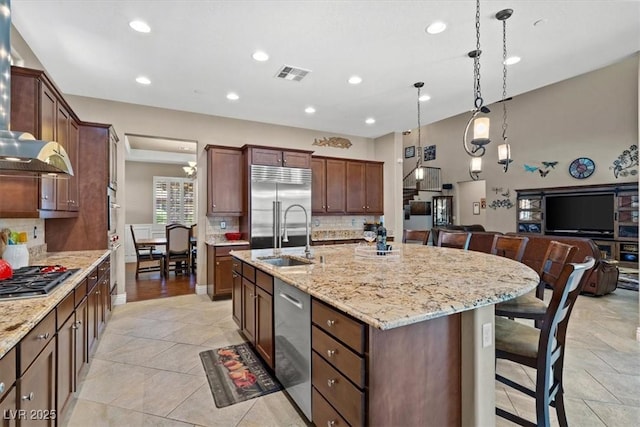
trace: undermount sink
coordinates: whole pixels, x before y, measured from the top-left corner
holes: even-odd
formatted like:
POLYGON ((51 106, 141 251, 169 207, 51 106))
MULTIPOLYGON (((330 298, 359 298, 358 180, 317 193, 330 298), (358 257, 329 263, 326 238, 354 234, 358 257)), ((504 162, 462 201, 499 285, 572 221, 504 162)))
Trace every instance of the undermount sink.
POLYGON ((263 262, 268 263, 274 266, 281 267, 297 266, 308 265, 312 264, 312 261, 306 260, 285 256, 279 256, 277 257, 260 257, 257 259, 263 262))

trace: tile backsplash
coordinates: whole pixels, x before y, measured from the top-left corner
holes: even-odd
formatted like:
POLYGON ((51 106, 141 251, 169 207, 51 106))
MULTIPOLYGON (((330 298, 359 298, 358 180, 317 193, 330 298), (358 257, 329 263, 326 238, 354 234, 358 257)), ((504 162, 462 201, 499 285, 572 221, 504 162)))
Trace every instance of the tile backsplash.
POLYGON ((45 235, 45 219, 0 219, 0 230, 7 228, 16 232, 27 232, 27 245, 30 255, 30 259, 38 258, 41 254, 46 252, 45 235))

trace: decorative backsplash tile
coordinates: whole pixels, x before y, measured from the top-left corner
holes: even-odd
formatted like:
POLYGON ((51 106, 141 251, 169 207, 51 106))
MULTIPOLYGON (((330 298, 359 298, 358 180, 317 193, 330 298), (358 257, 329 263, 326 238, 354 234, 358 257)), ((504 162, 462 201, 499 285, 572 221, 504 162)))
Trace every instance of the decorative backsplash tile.
POLYGON ((22 232, 26 232, 27 236, 27 247, 30 248, 45 244, 45 223, 44 219, 0 219, 0 230, 7 228, 18 233, 22 232))

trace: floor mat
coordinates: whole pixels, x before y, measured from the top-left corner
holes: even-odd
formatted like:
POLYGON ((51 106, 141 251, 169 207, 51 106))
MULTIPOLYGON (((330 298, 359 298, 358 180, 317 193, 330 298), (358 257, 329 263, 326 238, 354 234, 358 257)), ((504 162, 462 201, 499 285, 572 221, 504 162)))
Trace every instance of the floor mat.
POLYGON ((629 273, 621 271, 618 278, 617 287, 623 289, 638 291, 639 285, 639 277, 637 272, 633 273, 629 273))
POLYGON ((278 391, 282 388, 278 381, 271 375, 261 360, 253 351, 248 344, 239 344, 201 352, 200 355, 214 399, 216 407, 220 408, 278 391))

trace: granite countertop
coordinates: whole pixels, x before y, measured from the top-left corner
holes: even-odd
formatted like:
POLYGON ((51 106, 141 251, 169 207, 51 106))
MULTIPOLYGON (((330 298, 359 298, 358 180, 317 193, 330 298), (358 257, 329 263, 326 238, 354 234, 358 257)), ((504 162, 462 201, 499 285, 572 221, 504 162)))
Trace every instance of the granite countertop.
POLYGON ((40 297, 4 301, 0 300, 0 359, 12 348, 70 292, 84 279, 91 270, 99 265, 110 254, 110 250, 90 250, 69 252, 47 253, 42 257, 31 261, 30 265, 62 265, 68 268, 80 268, 81 270, 69 278, 62 284, 56 287, 52 293, 46 296, 40 297))
MULTIPOLYGON (((373 327, 385 330, 501 302, 526 293, 537 286, 539 278, 536 272, 524 264, 508 259, 478 252, 419 245, 399 244, 394 245, 400 255, 396 258, 374 256, 367 258, 355 255, 357 244, 314 247, 312 251, 314 256, 313 264, 293 267, 276 267, 258 259, 275 255, 273 249, 230 251, 233 256, 258 268, 359 319, 373 327), (324 264, 319 263, 321 255, 325 260, 324 264)), ((284 248, 281 253, 303 258, 303 248, 284 248)))

